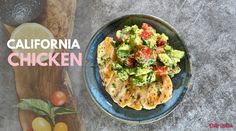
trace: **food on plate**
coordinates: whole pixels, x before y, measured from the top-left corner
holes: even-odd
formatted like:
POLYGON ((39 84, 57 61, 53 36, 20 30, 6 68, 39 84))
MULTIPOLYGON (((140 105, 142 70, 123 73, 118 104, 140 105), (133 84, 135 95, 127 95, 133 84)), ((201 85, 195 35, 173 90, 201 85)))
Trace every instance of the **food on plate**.
POLYGON ((56 124, 53 131, 68 131, 68 125, 67 127, 66 123, 62 122, 60 122, 56 124))
POLYGON ((56 91, 52 94, 51 99, 52 104, 56 106, 60 106, 64 105, 67 99, 67 97, 65 93, 61 91, 56 91))
POLYGON ((0 21, 1 21, 6 24, 14 26, 16 26, 20 24, 36 20, 42 13, 46 4, 46 0, 1 0, 0 9, 0 21))
POLYGON ((104 85, 106 90, 110 95, 114 102, 116 102, 119 106, 123 108, 127 106, 136 110, 146 109, 149 110, 156 108, 157 105, 165 103, 172 97, 173 86, 170 77, 173 77, 181 71, 180 66, 179 68, 178 63, 184 56, 184 52, 179 50, 173 49, 168 42, 168 37, 163 33, 159 33, 152 27, 146 23, 143 23, 141 29, 136 25, 126 26, 122 29, 116 32, 116 38, 108 37, 98 45, 97 50, 97 61, 99 68, 99 72, 104 85))
MULTIPOLYGON (((10 39, 14 39, 15 41, 16 42, 11 42, 12 45, 11 46, 15 47, 17 43, 17 41, 22 40, 20 41, 28 40, 26 41, 30 41, 33 39, 38 39, 41 41, 47 39, 45 40, 49 40, 54 39, 54 37, 52 33, 45 27, 44 26, 37 23, 24 23, 17 27, 12 33, 10 39)), ((54 51, 54 49, 48 48, 42 48, 40 45, 39 47, 31 49, 18 48, 13 50, 13 52, 20 53, 24 53, 25 56, 28 53, 36 53, 36 55, 42 53, 53 53, 54 51)), ((41 57, 40 61, 46 61, 48 58, 48 56, 46 55, 41 57)))
POLYGON ((48 121, 41 117, 39 117, 35 118, 32 122, 32 126, 34 131, 51 131, 52 130, 51 127, 50 123, 48 121))

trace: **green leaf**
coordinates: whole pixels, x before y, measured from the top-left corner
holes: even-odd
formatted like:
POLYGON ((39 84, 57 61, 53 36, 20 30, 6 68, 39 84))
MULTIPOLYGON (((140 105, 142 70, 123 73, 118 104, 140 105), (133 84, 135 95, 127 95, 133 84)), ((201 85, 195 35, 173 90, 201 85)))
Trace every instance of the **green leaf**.
POLYGON ((64 115, 73 114, 77 114, 78 112, 68 108, 60 107, 53 107, 54 111, 56 115, 64 115))
POLYGON ((38 114, 41 115, 45 115, 50 114, 50 105, 46 102, 42 100, 38 99, 21 99, 20 103, 16 106, 19 107, 21 109, 25 110, 29 110, 33 111, 38 114))
POLYGON ((67 108, 59 107, 54 107, 48 100, 48 102, 38 99, 21 99, 20 103, 16 106, 19 108, 23 110, 29 110, 34 112, 38 114, 39 115, 44 115, 48 117, 51 121, 54 126, 55 124, 55 117, 58 115, 63 115, 74 114, 79 113, 75 111, 67 108))
POLYGON ((47 102, 49 106, 50 114, 49 112, 48 116, 50 119, 53 125, 55 125, 55 117, 56 115, 53 109, 53 106, 50 101, 47 101, 47 102))
POLYGON ((34 112, 40 115, 47 115, 47 113, 43 111, 39 110, 36 109, 31 107, 27 104, 21 103, 20 103, 16 106, 19 108, 23 110, 29 110, 34 112))

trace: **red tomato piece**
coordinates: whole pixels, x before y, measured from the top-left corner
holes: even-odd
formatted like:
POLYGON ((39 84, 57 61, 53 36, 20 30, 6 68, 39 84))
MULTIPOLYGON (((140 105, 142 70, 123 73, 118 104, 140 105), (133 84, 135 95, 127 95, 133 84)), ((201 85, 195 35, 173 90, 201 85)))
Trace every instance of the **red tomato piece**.
POLYGON ((120 40, 119 39, 121 38, 116 35, 116 39, 120 40))
POLYGON ((122 40, 119 40, 118 44, 120 45, 124 42, 122 40))
POLYGON ((154 65, 154 69, 157 75, 159 76, 163 76, 168 74, 168 72, 167 67, 155 66, 154 65))
POLYGON ((158 37, 156 43, 158 47, 164 46, 165 42, 160 38, 162 37, 158 37))
POLYGON ((136 58, 141 57, 141 52, 139 51, 135 53, 135 56, 136 58))
POLYGON ((152 50, 150 48, 146 47, 140 50, 135 53, 135 57, 143 62, 144 62, 151 58, 152 54, 152 50))
POLYGON ((152 50, 149 48, 144 48, 142 51, 142 52, 147 60, 148 59, 150 58, 152 54, 152 50))
POLYGON ((60 106, 64 105, 67 100, 67 97, 65 93, 61 91, 57 91, 53 93, 51 97, 51 100, 52 104, 56 106, 60 106))
POLYGON ((141 37, 145 40, 149 39, 152 35, 153 37, 153 33, 145 30, 141 32, 141 37))
POLYGON ((161 54, 165 53, 165 51, 163 47, 157 47, 156 52, 157 54, 161 54))
POLYGON ((145 30, 146 30, 150 27, 149 26, 147 23, 143 23, 142 25, 142 29, 145 30))
POLYGON ((124 41, 130 37, 130 34, 126 34, 122 39, 122 41, 124 41))
POLYGON ((134 67, 136 64, 136 60, 133 58, 127 58, 125 62, 125 65, 129 67, 134 67))
POLYGON ((137 50, 138 49, 142 49, 143 47, 143 45, 136 45, 137 50))
POLYGON ((142 26, 143 31, 141 33, 141 37, 145 40, 146 40, 152 36, 153 36, 153 33, 148 30, 150 26, 146 23, 143 23, 142 26))

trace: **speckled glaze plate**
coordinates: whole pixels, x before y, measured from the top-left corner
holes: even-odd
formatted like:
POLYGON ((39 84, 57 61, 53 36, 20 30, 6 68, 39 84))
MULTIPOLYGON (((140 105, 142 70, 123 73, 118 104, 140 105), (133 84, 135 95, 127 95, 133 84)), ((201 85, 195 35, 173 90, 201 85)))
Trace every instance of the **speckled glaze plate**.
POLYGON ((105 112, 114 118, 127 122, 136 123, 148 123, 159 120, 172 112, 182 100, 188 88, 191 75, 191 64, 189 58, 188 52, 183 40, 180 37, 175 29, 162 19, 151 16, 145 15, 127 15, 115 19, 110 22, 99 29, 93 37, 89 43, 85 55, 84 53, 83 70, 84 77, 86 84, 87 88, 92 98, 97 105, 105 112), (150 24, 153 27, 160 33, 165 33, 169 37, 169 41, 170 45, 177 49, 185 51, 185 57, 180 61, 179 65, 182 70, 179 74, 172 78, 173 86, 174 89, 172 98, 166 103, 158 106, 156 109, 150 110, 145 110, 137 111, 133 109, 127 107, 123 108, 119 107, 112 99, 108 93, 106 92, 101 80, 97 63, 96 59, 97 57, 96 50, 99 43, 103 41, 105 37, 110 36, 115 38, 115 32, 120 29, 121 29, 126 25, 132 25, 136 24, 140 27, 143 22, 150 24))

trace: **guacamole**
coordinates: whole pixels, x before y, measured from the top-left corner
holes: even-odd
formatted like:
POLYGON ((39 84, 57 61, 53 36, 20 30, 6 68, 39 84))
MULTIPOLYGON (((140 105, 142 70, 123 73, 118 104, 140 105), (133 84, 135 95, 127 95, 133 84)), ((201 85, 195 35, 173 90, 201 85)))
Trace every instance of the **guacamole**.
POLYGON ((138 86, 142 86, 147 85, 153 82, 157 81, 160 76, 168 75, 172 77, 176 74, 180 72, 181 70, 178 65, 178 62, 180 62, 180 59, 184 57, 184 52, 179 50, 174 49, 169 45, 168 40, 170 38, 163 33, 159 33, 151 26, 145 23, 143 23, 140 29, 137 25, 126 26, 122 29, 116 32, 116 39, 113 43, 117 59, 115 61, 112 65, 112 70, 116 73, 120 80, 124 81, 128 80, 131 85, 138 86))

